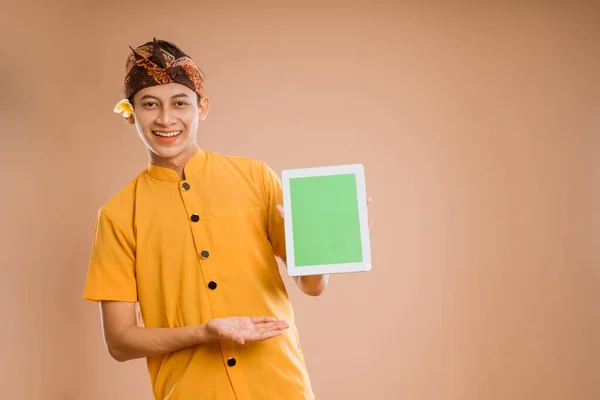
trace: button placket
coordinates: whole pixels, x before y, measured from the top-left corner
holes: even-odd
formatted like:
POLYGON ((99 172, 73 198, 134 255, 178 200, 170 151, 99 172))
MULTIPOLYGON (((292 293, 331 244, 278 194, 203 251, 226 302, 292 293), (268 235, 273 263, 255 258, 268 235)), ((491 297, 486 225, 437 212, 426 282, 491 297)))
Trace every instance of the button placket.
MULTIPOLYGON (((187 197, 191 195, 184 193, 185 192, 189 192, 191 189, 191 184, 186 181, 182 181, 180 186, 182 193, 182 197, 187 210, 192 207, 196 208, 197 205, 193 203, 193 198, 187 197), (189 201, 185 200, 189 198, 189 201)), ((210 253, 207 249, 202 249, 199 253, 200 258, 203 260, 209 259, 210 253)), ((218 286, 216 280, 210 280, 206 286, 213 292, 218 286)), ((200 222, 200 216, 196 213, 192 213, 190 216, 190 220, 194 223, 200 222)), ((196 230, 192 229, 195 243, 197 247, 199 241, 197 237, 196 230)), ((202 268, 202 273, 204 277, 210 270, 206 268, 202 268)))
MULTIPOLYGON (((188 216, 194 244, 198 252, 200 275, 198 284, 204 284, 207 289, 210 306, 215 317, 226 316, 226 307, 222 297, 224 295, 219 288, 216 271, 211 260, 214 254, 211 254, 210 242, 208 238, 199 214, 199 210, 201 210, 201 203, 198 197, 194 191, 195 186, 186 181, 180 183, 180 192, 183 203, 188 216)), ((234 368, 237 364, 237 350, 235 344, 231 343, 221 343, 221 354, 227 366, 232 383, 235 382, 236 392, 240 392, 242 397, 249 398, 249 394, 246 389, 245 378, 238 366, 234 368)))
POLYGON ((239 351, 239 345, 230 341, 221 341, 220 345, 224 364, 236 394, 239 394, 238 398, 242 399, 251 398, 250 393, 247 392, 247 384, 244 370, 238 362, 240 356, 239 351))
MULTIPOLYGON (((191 184, 188 182, 187 181, 183 181, 180 185, 182 191, 186 192, 190 190, 191 188, 191 184)), ((200 216, 196 213, 192 213, 190 217, 190 220, 195 223, 200 221, 200 216)), ((184 204, 186 204, 186 209, 187 207, 187 205, 184 198, 184 204)))
MULTIPOLYGON (((181 195, 185 208, 189 214, 190 221, 194 224, 199 222, 201 218, 197 212, 192 212, 198 210, 199 206, 197 199, 190 190, 191 190, 192 186, 188 181, 182 181, 179 185, 181 191, 181 195)), ((200 242, 206 240, 205 236, 201 234, 201 228, 192 228, 192 234, 194 243, 197 249, 200 242)), ((198 255, 204 260, 208 258, 210 254, 206 249, 202 249, 198 255)), ((201 268, 203 277, 204 278, 207 272, 206 268, 201 268)), ((216 282, 212 281, 212 284, 208 284, 209 287, 215 285, 212 289, 216 288, 216 282)))

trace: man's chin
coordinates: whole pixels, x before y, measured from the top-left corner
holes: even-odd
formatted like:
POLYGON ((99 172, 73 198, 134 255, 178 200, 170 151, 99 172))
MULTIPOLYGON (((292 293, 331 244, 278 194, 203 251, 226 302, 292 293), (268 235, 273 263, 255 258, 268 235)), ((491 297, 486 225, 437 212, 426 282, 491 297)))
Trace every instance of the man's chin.
POLYGON ((153 143, 151 147, 151 151, 157 156, 163 159, 172 159, 180 157, 185 154, 189 153, 193 153, 192 146, 185 146, 181 144, 175 144, 167 145, 159 143, 153 143))
POLYGON ((166 159, 174 158, 175 157, 179 155, 182 151, 182 149, 178 148, 170 148, 166 149, 162 148, 159 146, 154 146, 152 150, 155 154, 161 158, 166 159))

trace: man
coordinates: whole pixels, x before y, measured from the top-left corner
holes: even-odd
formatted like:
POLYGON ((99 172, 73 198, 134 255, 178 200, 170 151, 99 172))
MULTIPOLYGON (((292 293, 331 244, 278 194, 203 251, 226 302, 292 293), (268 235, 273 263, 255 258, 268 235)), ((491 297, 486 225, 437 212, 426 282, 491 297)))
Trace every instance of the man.
MULTIPOLYGON (((148 150, 150 164, 99 210, 84 297, 100 304, 103 331, 108 351, 118 362, 146 357, 155 399, 281 400, 314 399, 291 308, 275 257, 285 260, 285 240, 281 205, 282 195, 280 182, 276 175, 265 163, 248 158, 226 156, 205 151, 198 146, 196 138, 199 122, 207 117, 210 102, 204 93, 202 73, 190 58, 173 43, 155 40, 132 50, 126 62, 125 97, 115 108, 135 127, 148 150), (143 323, 137 322, 136 307, 139 303, 143 323)), ((295 281, 302 292, 315 297, 327 288, 328 276, 297 277, 295 281)))

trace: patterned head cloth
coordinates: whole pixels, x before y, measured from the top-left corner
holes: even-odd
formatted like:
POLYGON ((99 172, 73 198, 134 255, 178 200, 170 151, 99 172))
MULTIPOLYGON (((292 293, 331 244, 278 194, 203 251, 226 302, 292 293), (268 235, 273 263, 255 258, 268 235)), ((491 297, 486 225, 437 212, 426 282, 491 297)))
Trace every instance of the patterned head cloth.
POLYGON ((124 83, 124 94, 127 99, 140 90, 152 86, 171 83, 179 83, 191 89, 202 98, 203 94, 203 75, 192 59, 171 43, 154 39, 153 42, 140 46, 135 49, 131 48, 132 52, 127 59, 124 83))

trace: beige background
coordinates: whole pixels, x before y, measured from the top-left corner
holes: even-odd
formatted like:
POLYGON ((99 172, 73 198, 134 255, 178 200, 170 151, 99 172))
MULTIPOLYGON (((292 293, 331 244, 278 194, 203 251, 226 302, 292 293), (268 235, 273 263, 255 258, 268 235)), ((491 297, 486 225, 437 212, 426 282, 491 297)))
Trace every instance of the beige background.
POLYGON ((229 3, 215 2, 142 3, 60 2, 43 6, 21 1, 3 5, 0 14, 2 56, 0 64, 1 169, 0 392, 1 399, 54 400, 139 400, 152 398, 143 360, 121 364, 112 360, 103 347, 97 306, 81 300, 96 210, 146 165, 146 153, 133 128, 111 111, 120 96, 123 67, 129 48, 156 37, 177 42, 205 70, 212 108, 198 135, 202 148, 263 159, 275 169, 360 162, 366 166, 372 219, 373 272, 334 277, 326 294, 319 298, 304 297, 285 277, 295 307, 304 350, 318 400, 595 400, 600 398, 600 142, 600 52, 600 8, 582 3, 535 2, 389 4, 360 2, 229 3))

